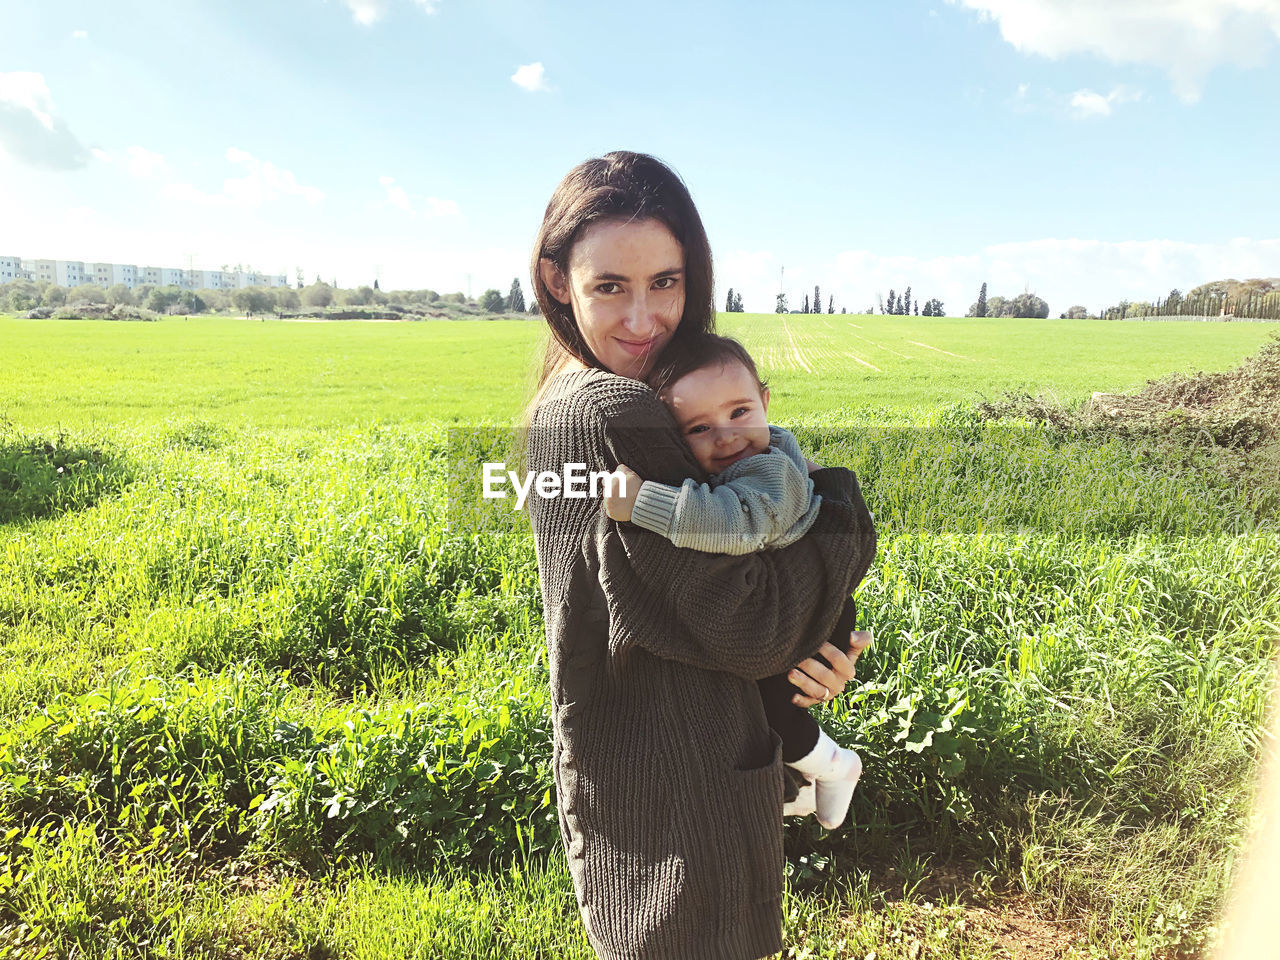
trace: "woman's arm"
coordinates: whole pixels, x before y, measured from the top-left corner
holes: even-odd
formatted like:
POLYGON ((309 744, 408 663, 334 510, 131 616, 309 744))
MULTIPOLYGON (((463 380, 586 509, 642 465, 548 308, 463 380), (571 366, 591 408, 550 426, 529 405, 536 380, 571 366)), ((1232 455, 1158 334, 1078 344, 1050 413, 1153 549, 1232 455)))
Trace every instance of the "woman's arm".
MULTIPOLYGON (((638 646, 655 655, 754 679, 779 673, 816 651, 831 631, 844 600, 872 562, 876 535, 853 473, 840 468, 818 470, 810 476, 823 501, 810 532, 789 547, 739 556, 712 555, 679 549, 658 535, 629 526, 609 523, 601 539, 601 576, 617 627, 610 638, 615 647, 638 646), (656 635, 651 630, 631 629, 634 623, 650 624, 656 618, 676 628, 656 635), (642 618, 627 615, 636 608, 645 610, 642 618)), ((664 405, 641 382, 608 376, 594 383, 590 407, 599 416, 604 449, 599 454, 611 469, 624 462, 645 477, 676 485, 689 476, 706 479, 664 405)))

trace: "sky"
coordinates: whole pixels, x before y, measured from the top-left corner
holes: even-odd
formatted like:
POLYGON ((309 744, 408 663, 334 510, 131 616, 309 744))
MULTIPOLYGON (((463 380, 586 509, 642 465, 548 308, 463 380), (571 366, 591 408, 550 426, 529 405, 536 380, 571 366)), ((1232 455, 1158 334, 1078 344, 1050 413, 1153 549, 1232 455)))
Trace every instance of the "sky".
POLYGON ((962 315, 987 281, 990 296, 1037 292, 1053 312, 1151 298, 1224 277, 1280 276, 1280 0, 910 0, 815 3, 517 0, 295 0, 156 3, 0 0, 0 255, 215 269, 228 265, 357 285, 505 293, 518 276, 527 294, 529 247, 555 184, 578 162, 618 148, 654 153, 678 171, 694 195, 712 243, 720 304, 731 286, 751 312, 770 312, 781 288, 794 308, 819 284, 823 299, 856 313, 909 285, 916 300, 939 297, 950 315, 962 315))

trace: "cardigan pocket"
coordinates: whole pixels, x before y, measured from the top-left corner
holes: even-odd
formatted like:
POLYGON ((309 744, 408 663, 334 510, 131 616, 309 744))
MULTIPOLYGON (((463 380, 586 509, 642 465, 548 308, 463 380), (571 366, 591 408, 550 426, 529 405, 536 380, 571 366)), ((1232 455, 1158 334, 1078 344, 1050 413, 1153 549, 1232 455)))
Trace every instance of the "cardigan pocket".
POLYGON ((754 904, 776 901, 780 897, 784 865, 782 812, 784 767, 781 741, 776 732, 769 730, 773 748, 771 760, 763 766, 745 769, 736 768, 731 771, 725 825, 727 829, 726 850, 735 862, 726 864, 725 879, 732 902, 754 904))

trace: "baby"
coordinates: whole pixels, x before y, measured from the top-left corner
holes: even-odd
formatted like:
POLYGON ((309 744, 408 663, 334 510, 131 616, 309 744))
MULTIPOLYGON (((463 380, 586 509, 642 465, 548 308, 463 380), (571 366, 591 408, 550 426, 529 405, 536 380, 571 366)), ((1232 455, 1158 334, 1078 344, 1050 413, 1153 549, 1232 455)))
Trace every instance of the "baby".
MULTIPOLYGON (((679 488, 643 480, 621 463, 624 485, 610 485, 604 506, 612 519, 637 525, 666 537, 676 546, 717 553, 737 554, 789 545, 804 535, 817 517, 820 501, 808 472, 811 465, 790 433, 767 422, 769 392, 747 351, 734 339, 708 334, 686 345, 673 360, 659 363, 648 380, 672 412, 693 455, 712 478, 708 485, 689 478, 679 488)), ((814 782, 783 812, 801 814, 814 810, 821 825, 831 830, 842 824, 863 766, 857 752, 839 747, 792 698, 800 692, 784 674, 758 681, 767 720, 781 738, 784 762, 814 782)), ((855 632, 856 606, 847 599, 830 641, 856 658, 871 642, 869 632, 855 632)))

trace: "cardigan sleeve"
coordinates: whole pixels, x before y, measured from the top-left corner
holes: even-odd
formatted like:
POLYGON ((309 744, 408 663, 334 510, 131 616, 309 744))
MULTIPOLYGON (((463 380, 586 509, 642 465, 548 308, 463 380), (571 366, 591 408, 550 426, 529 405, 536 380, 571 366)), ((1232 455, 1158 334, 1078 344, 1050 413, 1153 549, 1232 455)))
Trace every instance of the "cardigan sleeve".
POLYGON ((675 545, 706 552, 742 555, 768 547, 781 548, 804 536, 819 512, 804 457, 790 432, 770 426, 771 448, 732 464, 719 475, 714 485, 688 478, 678 487, 646 479, 641 485, 632 510, 631 522, 667 538, 675 545))
MULTIPOLYGON (((828 637, 851 590, 864 575, 875 553, 875 532, 852 472, 832 467, 810 475, 823 500, 810 532, 786 548, 739 556, 715 555, 679 548, 650 531, 610 521, 602 528, 600 574, 614 620, 610 635, 611 652, 619 653, 634 645, 656 656, 756 679, 780 673, 816 651, 828 637), (670 630, 652 629, 654 623, 670 624, 670 630)), ((606 459, 612 469, 621 461, 645 477, 676 484, 691 473, 697 480, 705 479, 667 409, 644 384, 624 378, 607 378, 591 405, 599 416, 606 459)))

